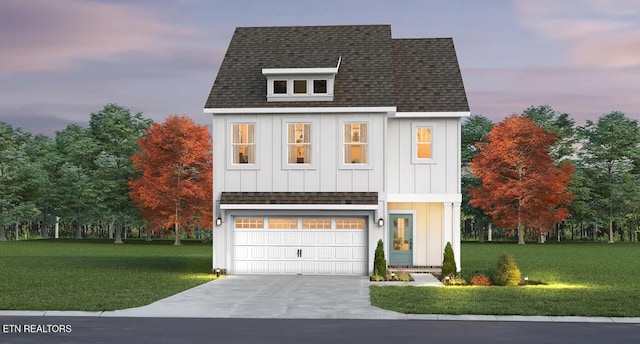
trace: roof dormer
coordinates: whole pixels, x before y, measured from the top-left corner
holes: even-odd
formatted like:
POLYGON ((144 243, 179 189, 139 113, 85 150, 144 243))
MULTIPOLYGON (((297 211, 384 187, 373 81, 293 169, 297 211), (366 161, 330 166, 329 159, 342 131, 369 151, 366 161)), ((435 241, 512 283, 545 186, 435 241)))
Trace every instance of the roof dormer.
POLYGON ((267 102, 282 101, 333 101, 335 76, 338 72, 341 61, 340 57, 335 68, 266 68, 262 69, 262 74, 266 76, 267 84, 267 102))

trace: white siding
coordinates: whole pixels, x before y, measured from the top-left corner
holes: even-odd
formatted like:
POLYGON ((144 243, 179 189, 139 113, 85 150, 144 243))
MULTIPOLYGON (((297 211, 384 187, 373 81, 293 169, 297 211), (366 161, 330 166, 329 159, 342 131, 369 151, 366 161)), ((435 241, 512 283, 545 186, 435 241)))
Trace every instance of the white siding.
POLYGON ((327 192, 342 191, 382 192, 384 185, 384 127, 387 114, 363 114, 351 115, 327 114, 286 116, 288 115, 214 115, 214 191, 217 200, 221 191, 240 191, 244 192, 259 191, 323 191, 327 192), (369 168, 353 169, 340 166, 343 137, 342 121, 351 119, 367 121, 369 125, 369 168), (310 121, 317 128, 312 128, 312 147, 313 168, 301 170, 299 165, 290 169, 286 167, 286 156, 284 147, 287 133, 283 125, 290 119, 310 121), (256 124, 256 166, 231 166, 230 136, 229 132, 230 124, 240 122, 252 122, 256 124))
POLYGON ((399 119, 388 120, 388 160, 387 171, 388 193, 422 193, 445 194, 460 194, 460 179, 459 175, 460 161, 460 149, 458 145, 460 132, 460 118, 429 118, 399 119), (433 161, 429 163, 412 163, 413 130, 412 125, 416 123, 424 123, 434 126, 433 141, 433 161))

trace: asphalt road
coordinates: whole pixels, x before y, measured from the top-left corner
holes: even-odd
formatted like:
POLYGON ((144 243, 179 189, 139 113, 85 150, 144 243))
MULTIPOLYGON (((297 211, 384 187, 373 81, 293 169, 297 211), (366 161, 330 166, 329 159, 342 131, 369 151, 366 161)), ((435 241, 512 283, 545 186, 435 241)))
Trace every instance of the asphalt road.
POLYGON ((299 320, 265 319, 141 318, 84 317, 0 317, 0 343, 14 344, 25 343, 155 343, 301 343, 306 344, 323 343, 368 343, 485 343, 489 344, 510 343, 526 344, 555 343, 570 344, 599 343, 639 343, 640 324, 582 323, 515 322, 467 321, 384 320, 299 320))

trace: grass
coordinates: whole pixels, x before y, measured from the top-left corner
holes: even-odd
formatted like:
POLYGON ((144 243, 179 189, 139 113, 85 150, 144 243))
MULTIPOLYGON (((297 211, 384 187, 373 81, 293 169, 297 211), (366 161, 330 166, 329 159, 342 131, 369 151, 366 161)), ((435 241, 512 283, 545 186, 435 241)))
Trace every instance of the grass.
POLYGON ((640 317, 640 245, 636 243, 557 243, 517 245, 513 243, 463 243, 461 248, 463 276, 469 278, 477 271, 487 273, 494 268, 498 257, 505 252, 513 254, 523 275, 528 275, 530 280, 547 283, 543 285, 516 287, 479 287, 463 286, 439 288, 399 287, 371 287, 372 305, 405 313, 451 314, 531 315, 640 317))
POLYGON ((92 311, 113 310, 141 306, 214 279, 211 271, 211 243, 183 241, 183 246, 173 246, 173 240, 148 242, 130 240, 121 245, 113 244, 112 240, 45 240, 0 242, 0 278, 2 289, 0 293, 0 310, 73 310, 92 311))

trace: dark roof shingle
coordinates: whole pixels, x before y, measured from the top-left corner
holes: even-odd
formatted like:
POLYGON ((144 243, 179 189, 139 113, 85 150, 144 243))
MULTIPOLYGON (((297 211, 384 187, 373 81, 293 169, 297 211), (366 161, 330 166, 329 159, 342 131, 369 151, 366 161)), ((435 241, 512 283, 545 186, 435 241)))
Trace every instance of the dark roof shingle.
POLYGON ((393 76, 390 68, 392 59, 391 30, 389 25, 351 25, 345 26, 258 27, 241 27, 236 29, 204 108, 280 107, 375 106, 393 106, 393 76), (262 72, 262 68, 320 68, 335 67, 341 56, 342 60, 335 79, 334 100, 330 102, 266 102, 266 79, 262 72))
POLYGON ((334 205, 338 204, 369 205, 378 205, 378 192, 222 192, 220 204, 315 204, 334 205))
POLYGON ((204 108, 258 108, 281 107, 371 107, 396 106, 398 112, 448 112, 469 111, 466 95, 453 43, 450 38, 434 39, 392 39, 390 25, 346 25, 342 26, 241 27, 236 29, 204 108), (340 56, 341 62, 335 81, 333 101, 305 102, 286 101, 276 102, 266 102, 266 79, 262 72, 262 68, 326 68, 335 67, 340 56))
POLYGON ((467 99, 452 38, 427 38, 425 39, 393 39, 393 55, 394 85, 396 97, 397 112, 434 112, 469 111, 467 99))

